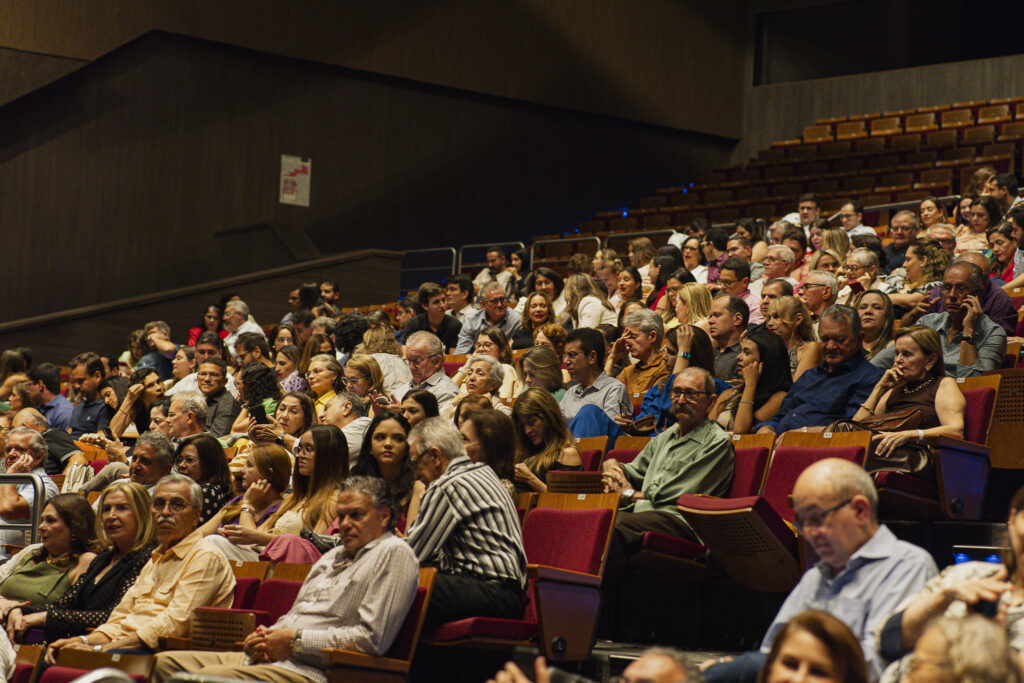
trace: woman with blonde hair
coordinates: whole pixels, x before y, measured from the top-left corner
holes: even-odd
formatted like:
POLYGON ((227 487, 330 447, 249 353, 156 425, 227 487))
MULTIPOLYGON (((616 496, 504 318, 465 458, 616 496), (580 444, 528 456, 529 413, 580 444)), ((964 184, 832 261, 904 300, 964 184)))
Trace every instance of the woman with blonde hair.
POLYGON ((353 355, 348 360, 344 368, 344 375, 342 379, 347 390, 364 399, 372 399, 378 396, 386 395, 383 383, 383 376, 380 367, 375 358, 369 355, 353 355))
POLYGON ((770 331, 780 336, 785 343, 789 353, 790 368, 794 382, 806 371, 821 362, 821 347, 810 314, 800 299, 795 296, 784 296, 776 299, 770 304, 766 321, 766 325, 770 331))
POLYGON ((840 227, 830 228, 824 230, 822 237, 822 251, 829 250, 840 256, 839 264, 845 263, 846 256, 852 247, 848 233, 840 227))
POLYGON ((543 346, 536 346, 527 350, 518 361, 519 371, 527 388, 534 388, 543 389, 551 393, 558 402, 565 393, 565 383, 560 359, 550 348, 543 346))
POLYGON ((401 348, 394 337, 394 331, 388 323, 374 325, 367 329, 363 336, 362 353, 371 356, 377 362, 383 379, 384 395, 389 396, 396 392, 399 388, 408 384, 412 378, 411 372, 407 364, 401 356, 401 348))
POLYGON ((609 301, 603 286, 599 286, 590 276, 579 274, 569 276, 564 290, 568 311, 577 329, 582 328, 595 328, 601 324, 616 324, 616 314, 615 309, 609 301))
POLYGON ((645 237, 639 237, 630 241, 628 248, 629 265, 637 269, 641 276, 643 281, 643 285, 649 286, 653 285, 649 272, 650 265, 654 258, 657 252, 651 240, 645 237))
POLYGON ((893 306, 888 295, 877 290, 869 290, 859 293, 851 306, 857 311, 864 337, 862 343, 866 357, 870 359, 879 352, 887 347, 892 343, 895 318, 893 306))
POLYGON ((525 297, 525 302, 521 327, 514 333, 511 345, 513 349, 531 348, 534 342, 534 331, 541 326, 557 322, 554 308, 551 298, 544 292, 534 291, 525 297))
POLYGON ((827 248, 822 248, 813 255, 809 262, 809 271, 822 270, 831 273, 837 277, 845 261, 845 257, 841 256, 838 252, 827 248))
POLYGON ((710 335, 709 321, 712 298, 707 286, 697 283, 687 283, 680 286, 675 293, 675 317, 680 325, 694 325, 710 335))
POLYGON ((547 490, 546 477, 548 472, 553 470, 568 471, 582 471, 582 459, 557 402, 550 393, 542 389, 529 388, 519 397, 513 407, 512 413, 515 424, 516 453, 515 484, 518 492, 543 492, 547 490))

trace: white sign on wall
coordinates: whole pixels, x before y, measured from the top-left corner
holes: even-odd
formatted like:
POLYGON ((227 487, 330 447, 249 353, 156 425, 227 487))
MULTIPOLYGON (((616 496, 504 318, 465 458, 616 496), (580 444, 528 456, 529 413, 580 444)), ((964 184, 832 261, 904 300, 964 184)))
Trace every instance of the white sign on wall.
POLYGON ((280 203, 285 204, 308 207, 310 199, 311 167, 311 159, 288 155, 281 155, 280 203))

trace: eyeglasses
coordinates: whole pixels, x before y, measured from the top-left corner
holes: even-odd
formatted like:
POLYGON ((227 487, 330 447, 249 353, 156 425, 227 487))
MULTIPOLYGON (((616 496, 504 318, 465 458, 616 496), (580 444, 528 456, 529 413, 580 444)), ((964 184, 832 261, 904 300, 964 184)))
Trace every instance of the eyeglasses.
POLYGON ((846 270, 856 272, 866 271, 866 267, 860 264, 854 263, 848 263, 844 266, 846 270))
POLYGON ((503 297, 498 297, 485 300, 484 304, 493 305, 500 305, 508 303, 507 297, 501 296, 503 297))
POLYGON ((794 525, 799 533, 803 534, 807 528, 820 528, 826 524, 829 516, 843 507, 847 505, 852 501, 852 497, 846 499, 838 504, 820 512, 813 512, 806 516, 796 515, 794 521, 794 525))
POLYGON ((165 500, 161 498, 155 498, 152 502, 152 509, 157 512, 161 512, 165 509, 169 507, 173 513, 180 513, 189 507, 189 503, 179 498, 169 500, 165 500))
POLYGON ((815 287, 825 287, 829 285, 818 283, 805 283, 800 286, 800 290, 804 290, 808 288, 815 287))
POLYGON ((417 365, 417 366, 422 364, 431 358, 441 354, 432 354, 425 357, 421 358, 414 356, 406 356, 406 360, 409 365, 417 365))
POLYGON ((198 378, 206 378, 219 379, 224 377, 224 375, 218 372, 202 371, 204 372, 198 372, 197 375, 198 378))
POLYGON ((710 392, 693 390, 694 389, 689 389, 683 390, 674 388, 670 390, 670 395, 673 401, 677 401, 681 398, 683 398, 688 402, 695 402, 703 395, 710 395, 710 392))
POLYGON ((718 282, 721 287, 726 288, 730 288, 735 285, 739 281, 724 278, 720 278, 718 282))
POLYGON ((973 293, 973 289, 969 285, 944 283, 939 287, 944 294, 949 294, 955 290, 958 293, 964 295, 969 295, 973 293))

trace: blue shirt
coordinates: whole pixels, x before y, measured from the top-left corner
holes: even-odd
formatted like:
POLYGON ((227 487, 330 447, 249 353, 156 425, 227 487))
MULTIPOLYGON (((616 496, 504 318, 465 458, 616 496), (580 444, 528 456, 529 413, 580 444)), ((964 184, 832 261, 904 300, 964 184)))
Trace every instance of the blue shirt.
POLYGON ((74 405, 61 394, 57 394, 55 397, 45 404, 37 407, 46 419, 49 427, 65 431, 70 427, 72 414, 74 410, 74 405))
POLYGON ((71 417, 70 424, 72 438, 77 439, 87 433, 94 433, 109 425, 108 407, 102 397, 92 401, 85 401, 74 407, 71 417))
MULTIPOLYGON (((977 353, 976 362, 970 365, 963 365, 959 363, 962 339, 962 333, 950 338, 949 334, 950 320, 950 313, 935 313, 922 316, 917 323, 933 329, 938 333, 943 345, 944 366, 948 377, 965 377, 976 376, 1001 367, 1005 355, 1007 339, 1006 331, 985 315, 980 316, 975 324, 975 345, 977 353)), ((889 346, 870 359, 872 364, 884 369, 892 367, 895 355, 894 346, 889 346)))
POLYGON ((869 666, 869 678, 876 682, 885 666, 877 650, 875 635, 877 630, 905 599, 922 589, 926 582, 939 573, 931 556, 922 548, 898 539, 882 524, 873 536, 852 555, 843 570, 834 575, 831 567, 822 561, 806 572, 787 598, 766 633, 761 645, 761 651, 767 653, 777 633, 789 620, 808 609, 818 609, 829 613, 845 623, 858 639, 869 666))
POLYGON ((885 371, 868 362, 861 353, 857 353, 854 357, 838 365, 833 372, 826 362, 806 371, 790 388, 777 414, 764 424, 772 427, 776 433, 809 426, 825 426, 839 419, 852 418, 860 406, 869 396, 874 386, 885 371))
POLYGON ((567 423, 572 421, 582 406, 589 404, 597 405, 611 419, 621 414, 626 413, 632 414, 633 410, 625 385, 620 381, 611 377, 602 371, 591 385, 585 388, 576 382, 571 383, 567 388, 559 403, 567 423))
MULTIPOLYGON (((465 320, 459 333, 458 343, 454 353, 461 354, 472 353, 479 334, 484 329, 492 325, 487 319, 485 310, 481 309, 470 314, 465 320)), ((508 308, 503 319, 496 325, 503 331, 508 339, 512 339, 521 326, 521 317, 515 310, 508 308)))

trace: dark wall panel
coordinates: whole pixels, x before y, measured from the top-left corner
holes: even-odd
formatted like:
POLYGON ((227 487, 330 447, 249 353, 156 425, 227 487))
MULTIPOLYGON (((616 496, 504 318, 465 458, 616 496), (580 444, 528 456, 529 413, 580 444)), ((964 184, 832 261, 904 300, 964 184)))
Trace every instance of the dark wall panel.
POLYGON ((0 109, 0 222, 5 232, 7 296, 0 300, 0 321, 107 301, 290 263, 292 258, 282 243, 267 230, 216 238, 213 232, 228 227, 271 222, 285 230, 304 230, 323 254, 375 246, 398 249, 529 236, 567 229, 596 210, 622 206, 661 185, 694 179, 702 169, 726 161, 732 145, 727 140, 411 83, 164 34, 149 34, 59 81, 0 109), (281 153, 313 158, 312 206, 308 209, 277 204, 277 185, 281 153))

